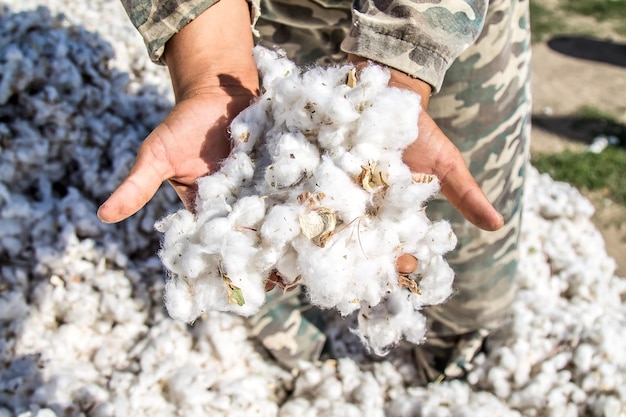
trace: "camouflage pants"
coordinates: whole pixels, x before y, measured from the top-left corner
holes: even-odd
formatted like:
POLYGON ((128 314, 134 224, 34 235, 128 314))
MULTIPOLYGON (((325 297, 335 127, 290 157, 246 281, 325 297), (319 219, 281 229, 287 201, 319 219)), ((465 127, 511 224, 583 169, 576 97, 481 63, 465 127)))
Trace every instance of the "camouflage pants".
MULTIPOLYGON (((446 303, 427 310, 430 325, 427 344, 468 334, 486 334, 506 321, 515 288, 514 281, 517 266, 524 170, 529 149, 530 121, 529 63, 530 53, 528 1, 508 0, 491 0, 489 6, 483 31, 477 41, 456 60, 447 74, 441 91, 431 98, 428 110, 440 127, 462 152, 472 173, 493 204, 505 216, 505 226, 497 232, 484 232, 466 221, 443 198, 429 204, 430 218, 445 218, 451 220, 459 242, 457 248, 447 259, 456 272, 456 294, 446 303)), ((299 64, 338 62, 346 58, 338 46, 348 32, 351 22, 350 2, 338 0, 276 0, 261 2, 261 16, 256 26, 260 34, 259 43, 269 47, 280 46, 299 64)))

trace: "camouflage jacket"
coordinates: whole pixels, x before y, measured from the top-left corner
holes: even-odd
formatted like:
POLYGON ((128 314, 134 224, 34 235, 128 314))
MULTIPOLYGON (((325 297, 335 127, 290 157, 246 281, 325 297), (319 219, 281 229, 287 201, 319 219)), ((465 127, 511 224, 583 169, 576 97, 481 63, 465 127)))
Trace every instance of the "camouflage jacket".
MULTIPOLYGON (((352 3, 348 0, 310 0, 318 6, 333 8, 352 8, 352 27, 342 45, 344 51, 368 58, 421 79, 429 83, 438 91, 441 86, 446 71, 457 57, 476 40, 482 29, 489 0, 356 0, 352 3)), ((131 20, 143 37, 152 61, 161 62, 165 44, 169 38, 218 0, 121 0, 131 20)), ((253 27, 262 9, 259 0, 251 0, 253 27)), ((281 0, 287 4, 291 1, 281 0)))

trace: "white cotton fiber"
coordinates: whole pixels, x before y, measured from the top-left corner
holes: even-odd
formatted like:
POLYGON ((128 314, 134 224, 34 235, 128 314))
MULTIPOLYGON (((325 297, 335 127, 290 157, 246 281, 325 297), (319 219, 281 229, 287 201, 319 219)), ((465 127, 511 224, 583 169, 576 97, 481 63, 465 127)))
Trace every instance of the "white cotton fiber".
MULTIPOLYGON (((162 262, 153 254, 159 243, 153 231, 154 221, 181 206, 176 195, 167 185, 142 210, 119 225, 102 225, 92 217, 97 204, 105 199, 125 177, 141 142, 172 106, 152 85, 170 86, 167 70, 149 62, 142 40, 128 20, 120 2, 88 0, 68 9, 66 0, 25 0, 3 2, 14 10, 33 9, 20 14, 4 9, 0 13, 0 31, 9 48, 20 50, 20 60, 0 58, 1 95, 11 98, 2 107, 0 170, 0 228, 4 234, 0 242, 3 262, 0 268, 0 416, 41 417, 87 415, 91 417, 134 416, 269 416, 450 417, 625 416, 626 408, 626 280, 615 275, 615 266, 590 218, 594 207, 573 188, 527 167, 519 272, 511 319, 502 331, 491 333, 466 378, 421 386, 412 345, 402 343, 382 360, 367 355, 359 338, 348 331, 356 315, 343 318, 334 311, 324 311, 330 355, 341 359, 301 363, 289 373, 264 354, 244 320, 236 315, 203 310, 219 299, 228 308, 227 291, 220 276, 195 281, 203 298, 181 298, 181 307, 189 307, 184 322, 200 315, 192 327, 171 318, 163 308, 162 262), (486 377, 494 367, 503 371, 511 393, 502 400, 486 377), (39 4, 66 17, 53 19, 45 8, 34 10, 39 4), (332 388, 332 400, 321 397, 332 388), (67 18, 81 26, 68 27, 67 18), (71 188, 80 191, 69 198, 71 188)), ((379 67, 370 67, 346 95, 353 103, 376 97, 387 86, 366 81, 371 73, 389 74, 379 67)), ((214 227, 216 236, 197 234, 215 246, 207 252, 215 253, 231 227, 227 215, 241 195, 233 196, 214 219, 223 219, 225 227, 214 227)), ((297 253, 284 239, 285 249, 276 266, 283 276, 297 277, 297 253)), ((362 164, 357 161, 350 175, 358 176, 362 164)), ((265 131, 252 130, 250 137, 265 137, 265 131)), ((352 128, 342 127, 344 140, 351 136, 352 128)), ((289 207, 302 208, 295 200, 289 207)))
POLYGON ((437 179, 422 175, 417 181, 402 160, 402 150, 418 138, 417 122, 421 100, 414 93, 387 86, 390 73, 371 64, 358 74, 353 66, 313 67, 303 71, 275 52, 257 46, 254 52, 262 77, 263 94, 234 120, 230 128, 234 148, 218 172, 200 180, 195 216, 183 210, 160 221, 156 228, 165 234, 160 255, 170 274, 170 281, 166 287, 166 304, 175 316, 193 322, 194 315, 214 309, 246 315, 254 314, 264 302, 264 285, 272 272, 277 271, 285 285, 299 281, 313 305, 335 309, 345 316, 360 309, 368 309, 370 318, 360 321, 356 332, 376 353, 383 354, 403 338, 418 343, 424 338, 424 320, 419 310, 422 306, 444 302, 451 293, 452 271, 441 257, 455 246, 456 240, 447 222, 431 223, 424 213, 425 202, 438 191, 437 179), (411 276, 400 277, 394 264, 402 253, 409 253, 418 258, 419 270, 411 276))

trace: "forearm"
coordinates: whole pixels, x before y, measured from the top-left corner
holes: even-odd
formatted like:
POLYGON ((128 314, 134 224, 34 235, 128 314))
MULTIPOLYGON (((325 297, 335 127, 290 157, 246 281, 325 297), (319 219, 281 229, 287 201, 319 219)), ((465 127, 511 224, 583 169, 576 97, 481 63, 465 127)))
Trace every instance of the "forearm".
POLYGON ((216 87, 220 87, 236 94, 238 90, 251 90, 255 92, 258 87, 258 80, 256 68, 252 55, 253 42, 250 24, 250 16, 246 0, 221 0, 185 26, 166 43, 164 57, 170 73, 177 100, 190 97, 216 87))
POLYGON ((392 0, 383 3, 372 0, 357 0, 353 13, 353 25, 350 33, 342 45, 342 49, 349 53, 370 59, 420 79, 430 84, 435 92, 440 88, 446 71, 457 57, 476 40, 482 30, 488 2, 487 0, 429 0, 425 1, 409 0, 392 0))
POLYGON ((165 44, 171 37, 199 15, 219 0, 121 0, 129 18, 142 36, 150 57, 155 62, 163 64, 162 56, 165 44))
MULTIPOLYGON (((420 95, 422 108, 427 109, 433 87, 428 83, 418 78, 416 78, 394 68, 389 68, 391 74, 389 85, 410 90, 420 95)), ((351 54, 349 54, 347 59, 358 67, 366 65, 369 60, 363 57, 351 54)))

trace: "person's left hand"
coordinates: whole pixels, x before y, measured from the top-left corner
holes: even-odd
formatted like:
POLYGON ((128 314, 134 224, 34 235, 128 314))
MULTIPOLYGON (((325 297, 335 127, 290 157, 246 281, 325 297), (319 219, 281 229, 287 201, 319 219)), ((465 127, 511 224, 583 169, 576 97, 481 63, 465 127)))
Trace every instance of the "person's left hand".
MULTIPOLYGON (((477 183, 467 167, 463 157, 459 150, 441 130, 427 112, 428 103, 431 92, 431 86, 427 83, 394 69, 390 68, 391 73, 390 86, 411 90, 420 95, 422 103, 422 110, 418 118, 418 137, 405 151, 403 157, 404 161, 414 173, 435 174, 441 183, 441 191, 446 198, 460 213, 464 218, 485 231, 494 231, 500 229, 504 224, 504 220, 501 214, 495 209, 477 183)), ((359 67, 366 65, 368 61, 361 57, 350 55, 349 60, 359 67)))

